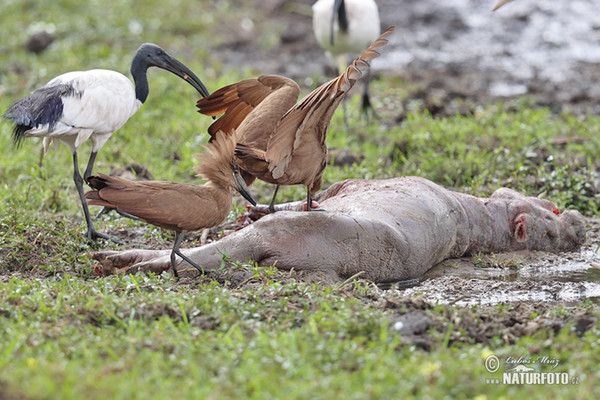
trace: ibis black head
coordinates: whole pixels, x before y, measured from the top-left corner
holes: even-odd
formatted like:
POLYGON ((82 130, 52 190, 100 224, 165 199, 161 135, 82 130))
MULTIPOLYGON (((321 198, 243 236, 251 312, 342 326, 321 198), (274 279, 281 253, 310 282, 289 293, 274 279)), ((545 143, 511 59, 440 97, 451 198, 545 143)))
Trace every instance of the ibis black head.
POLYGON ((338 20, 338 24, 340 31, 344 32, 348 32, 348 24, 349 26, 344 0, 335 0, 333 7, 330 28, 330 42, 333 47, 334 43, 334 25, 336 16, 338 20))
POLYGON ((156 67, 164 69, 171 72, 185 80, 191 85, 204 97, 208 96, 209 92, 201 80, 185 65, 171 56, 163 49, 157 45, 150 43, 145 43, 140 46, 133 59, 131 67, 131 73, 136 84, 136 93, 140 101, 144 102, 148 94, 148 89, 146 72, 149 67, 156 67))

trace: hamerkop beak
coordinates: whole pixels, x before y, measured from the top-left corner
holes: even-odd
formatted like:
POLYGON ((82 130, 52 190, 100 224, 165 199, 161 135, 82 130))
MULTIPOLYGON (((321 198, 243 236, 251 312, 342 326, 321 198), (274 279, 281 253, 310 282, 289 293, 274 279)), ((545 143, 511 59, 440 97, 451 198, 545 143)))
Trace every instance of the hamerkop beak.
POLYGON ((236 190, 248 201, 255 207, 257 203, 250 193, 249 189, 239 171, 239 167, 234 167, 234 175, 236 183, 236 190))

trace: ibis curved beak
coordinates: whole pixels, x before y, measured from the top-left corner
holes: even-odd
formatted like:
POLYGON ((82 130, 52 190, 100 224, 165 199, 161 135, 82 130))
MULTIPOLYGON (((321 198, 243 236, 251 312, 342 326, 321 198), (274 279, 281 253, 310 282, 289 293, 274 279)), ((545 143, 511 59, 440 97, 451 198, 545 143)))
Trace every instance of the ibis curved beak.
POLYGON ((163 60, 163 64, 158 66, 173 73, 186 81, 198 91, 203 97, 207 97, 210 93, 201 80, 185 65, 179 61, 169 56, 163 60))
POLYGON ((495 11, 502 7, 504 5, 512 1, 513 0, 498 0, 495 5, 492 11, 495 11))
POLYGON ((248 201, 255 207, 257 203, 252 196, 243 178, 239 172, 239 171, 238 166, 234 167, 234 173, 236 184, 236 190, 248 201))

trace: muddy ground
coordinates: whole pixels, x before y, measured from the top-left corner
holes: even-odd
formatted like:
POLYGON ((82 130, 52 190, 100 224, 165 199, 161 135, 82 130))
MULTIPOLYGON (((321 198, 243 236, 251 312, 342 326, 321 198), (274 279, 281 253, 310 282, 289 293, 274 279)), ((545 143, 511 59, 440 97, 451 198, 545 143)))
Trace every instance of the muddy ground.
MULTIPOLYGON (((464 112, 479 104, 527 95, 538 105, 550 107, 557 112, 569 110, 579 113, 599 113, 600 107, 600 45, 600 2, 593 0, 557 0, 550 2, 518 0, 495 12, 490 12, 494 1, 468 0, 451 0, 443 2, 431 0, 378 0, 382 30, 394 24, 397 28, 381 56, 372 63, 376 75, 402 77, 409 93, 397 110, 396 121, 402 121, 408 103, 419 104, 434 115, 444 116, 464 112)), ((578 302, 586 298, 600 300, 600 270, 595 267, 600 264, 596 251, 600 244, 598 219, 588 219, 588 241, 579 254, 514 253, 447 261, 430 272, 418 286, 398 291, 398 294, 412 295, 420 293, 432 301, 462 305, 519 301, 578 302)), ((331 64, 312 36, 311 0, 269 0, 260 3, 269 21, 285 21, 279 45, 263 50, 245 30, 229 31, 230 40, 217 52, 225 64, 234 68, 240 65, 250 66, 263 73, 283 74, 301 81, 310 74, 320 72, 331 64)), ((255 24, 253 30, 265 29, 264 24, 255 24)))
MULTIPOLYGON (((409 95, 396 111, 395 121, 402 121, 408 104, 418 104, 438 117, 468 112, 478 104, 527 95, 537 105, 549 107, 557 112, 569 110, 577 113, 596 114, 600 112, 600 15, 600 2, 593 0, 557 0, 550 2, 519 0, 492 14, 492 1, 470 0, 453 0, 442 2, 431 0, 379 0, 382 29, 395 24, 397 28, 381 57, 373 61, 375 75, 402 77, 409 95)), ((461 306, 478 305, 478 312, 472 312, 468 306, 447 313, 456 320, 456 327, 449 340, 485 341, 500 333, 505 342, 540 329, 557 331, 570 321, 579 335, 597 321, 587 311, 579 310, 573 315, 556 316, 555 309, 581 304, 586 298, 600 305, 600 256, 596 253, 600 245, 600 219, 588 219, 588 240, 579 253, 558 254, 525 252, 473 256, 445 262, 429 271, 419 283, 397 288, 378 289, 371 301, 383 308, 395 310, 391 319, 393 329, 399 330, 413 342, 424 347, 429 345, 425 331, 431 327, 443 331, 447 326, 427 317, 424 310, 437 303, 461 306), (499 313, 496 304, 514 304, 510 311, 499 313), (541 314, 535 322, 528 319, 534 310, 541 314), (458 329, 467 333, 461 340, 458 329)), ((270 0, 264 3, 270 19, 286 21, 280 45, 264 51, 250 39, 232 36, 232 42, 240 45, 222 48, 221 56, 226 66, 249 65, 261 72, 283 74, 301 81, 308 75, 319 72, 331 65, 310 34, 312 20, 305 11, 313 1, 270 0), (291 3, 303 7, 290 7, 291 3)), ((238 284, 251 285, 252 279, 232 279, 238 284)))
MULTIPOLYGON (((396 29, 382 55, 372 63, 375 73, 402 77, 413 98, 418 100, 435 115, 453 115, 457 112, 464 112, 462 101, 479 103, 525 95, 531 96, 538 104, 551 107, 556 111, 571 110, 583 113, 598 113, 600 109, 600 86, 596 84, 600 79, 600 2, 593 0, 557 0, 546 2, 531 0, 517 0, 492 13, 493 0, 450 0, 442 2, 431 0, 377 0, 380 10, 382 29, 395 25, 396 29)), ((307 76, 322 71, 328 60, 312 35, 311 0, 266 0, 259 2, 267 21, 256 21, 251 29, 230 27, 224 32, 230 39, 213 55, 222 60, 226 67, 251 67, 262 73, 282 74, 303 82, 307 76), (276 29, 282 31, 280 43, 265 50, 255 39, 261 29, 276 29)))
MULTIPOLYGON (((409 95, 397 109, 395 122, 401 121, 411 100, 438 116, 455 115, 485 102, 528 95, 539 105, 551 107, 555 111, 573 110, 578 113, 598 113, 600 109, 600 31, 600 2, 593 0, 556 0, 549 2, 518 0, 492 14, 492 1, 470 0, 379 0, 382 28, 396 24, 397 29, 383 55, 374 62, 375 75, 402 77, 409 95)), ((347 292, 389 312, 390 328, 401 332, 408 342, 427 349, 433 342, 427 330, 447 331, 449 321, 455 324, 448 341, 485 342, 496 336, 509 343, 517 337, 538 331, 557 332, 568 323, 579 336, 598 322, 592 313, 600 303, 600 256, 596 252, 600 245, 600 219, 588 219, 588 240, 579 253, 556 254, 525 252, 473 256, 447 261, 429 271, 421 281, 384 288, 373 287, 369 295, 363 295, 348 283, 347 292), (427 313, 436 303, 460 307, 446 307, 446 319, 442 321, 427 313), (577 306, 574 312, 556 313, 557 309, 566 309, 577 306), (510 305, 500 312, 497 304, 510 305), (592 301, 582 306, 585 299, 592 301)), ((314 83, 303 79, 328 69, 329 61, 313 39, 310 14, 311 0, 265 0, 260 2, 268 21, 244 29, 226 28, 228 39, 215 55, 227 68, 250 67, 260 72, 287 75, 308 86, 314 83), (254 30, 273 28, 283 31, 278 45, 266 49, 254 40, 254 30)), ((201 279, 215 278, 233 289, 246 288, 265 283, 250 273, 238 270, 220 272, 201 279)), ((128 248, 168 248, 171 244, 145 239, 141 227, 116 233, 128 248)), ((306 278, 294 274, 278 277, 284 279, 306 278)))

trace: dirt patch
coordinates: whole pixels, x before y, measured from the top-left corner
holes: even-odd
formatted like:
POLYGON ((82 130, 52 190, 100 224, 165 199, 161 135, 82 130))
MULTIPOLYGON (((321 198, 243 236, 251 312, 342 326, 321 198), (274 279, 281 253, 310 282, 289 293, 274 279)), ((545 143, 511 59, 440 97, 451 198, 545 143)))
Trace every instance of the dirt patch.
MULTIPOLYGON (((543 303, 515 303, 501 310, 493 306, 473 307, 455 307, 445 306, 442 314, 430 311, 433 307, 430 302, 420 297, 400 297, 384 295, 385 301, 382 308, 389 312, 390 329, 401 333, 406 344, 412 344, 427 350, 439 342, 439 335, 445 335, 448 344, 459 343, 489 343, 499 337, 503 343, 514 343, 518 337, 532 335, 540 331, 549 336, 555 335, 568 326, 580 337, 588 330, 596 326, 598 321, 593 308, 561 308, 560 314, 554 305, 543 303)), ((540 350, 532 348, 530 352, 534 353, 540 350)))
MULTIPOLYGON (((556 111, 600 112, 600 91, 596 83, 600 78, 600 26, 596 17, 600 12, 600 3, 593 0, 572 1, 562 0, 541 3, 533 0, 522 0, 509 4, 496 12, 491 12, 491 3, 478 0, 463 0, 448 2, 429 0, 379 0, 382 30, 394 24, 397 28, 379 59, 373 61, 373 70, 376 77, 384 70, 386 75, 402 77, 407 95, 403 105, 428 110, 434 115, 452 115, 469 112, 480 103, 528 95, 538 104, 550 107, 556 111)), ((222 33, 226 40, 214 53, 228 68, 250 67, 262 74, 281 74, 296 80, 302 85, 312 87, 317 83, 307 78, 326 71, 332 74, 331 62, 319 47, 312 31, 311 6, 314 0, 269 0, 261 2, 263 21, 253 21, 252 32, 240 28, 222 33), (266 32, 279 32, 279 38, 269 47, 260 42, 266 32)), ((396 118, 399 122, 405 114, 401 112, 396 118)))

